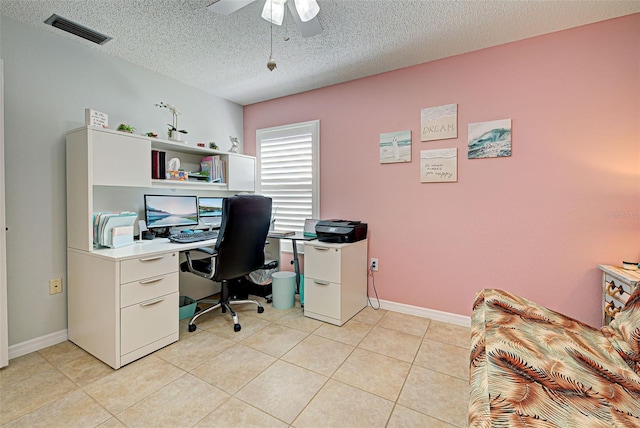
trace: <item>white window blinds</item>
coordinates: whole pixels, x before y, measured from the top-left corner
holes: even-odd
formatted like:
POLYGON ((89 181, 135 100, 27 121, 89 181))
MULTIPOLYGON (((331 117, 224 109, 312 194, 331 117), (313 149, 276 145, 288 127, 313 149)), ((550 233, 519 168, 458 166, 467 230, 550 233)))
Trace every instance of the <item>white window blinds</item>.
MULTIPOLYGON (((302 123, 294 124, 258 130, 256 136, 256 151, 258 163, 258 190, 261 194, 272 198, 275 221, 275 230, 284 230, 303 231, 305 219, 310 218, 318 218, 319 214, 319 121, 313 121, 302 123)), ((282 241, 283 246, 286 250, 286 242, 282 241)))

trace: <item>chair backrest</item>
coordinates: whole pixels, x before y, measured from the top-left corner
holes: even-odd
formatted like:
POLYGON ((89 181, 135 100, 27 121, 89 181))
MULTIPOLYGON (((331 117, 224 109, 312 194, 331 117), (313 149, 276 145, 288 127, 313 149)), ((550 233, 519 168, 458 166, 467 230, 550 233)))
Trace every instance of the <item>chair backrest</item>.
POLYGON ((240 277, 260 268, 264 263, 264 248, 269 228, 271 217, 272 202, 271 198, 258 195, 240 195, 225 199, 222 208, 222 219, 217 242, 215 247, 217 252, 214 281, 219 281, 232 279, 240 277))

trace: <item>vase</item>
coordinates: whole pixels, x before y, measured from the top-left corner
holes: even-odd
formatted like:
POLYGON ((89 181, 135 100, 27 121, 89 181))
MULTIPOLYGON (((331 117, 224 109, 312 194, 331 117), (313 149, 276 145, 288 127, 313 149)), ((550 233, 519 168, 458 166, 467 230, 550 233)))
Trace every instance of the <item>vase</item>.
POLYGON ((178 130, 173 130, 170 132, 170 136, 169 139, 175 141, 181 141, 181 137, 180 132, 176 131, 178 130))

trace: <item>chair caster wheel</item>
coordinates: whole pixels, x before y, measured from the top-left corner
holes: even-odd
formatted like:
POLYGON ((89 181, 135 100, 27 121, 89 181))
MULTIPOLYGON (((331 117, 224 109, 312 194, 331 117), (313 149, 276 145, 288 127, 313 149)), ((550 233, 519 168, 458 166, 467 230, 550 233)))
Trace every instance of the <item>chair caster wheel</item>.
POLYGON ((272 303, 272 299, 267 299, 266 302, 268 303, 272 303))
POLYGON ((234 324, 234 330, 235 332, 239 332, 241 329, 241 325, 239 324, 234 324))
POLYGON ((188 331, 190 332, 194 332, 196 329, 196 325, 194 324, 189 324, 188 327, 188 331))
POLYGON ((257 308, 257 312, 259 313, 263 313, 264 311, 264 307, 261 306, 257 308))

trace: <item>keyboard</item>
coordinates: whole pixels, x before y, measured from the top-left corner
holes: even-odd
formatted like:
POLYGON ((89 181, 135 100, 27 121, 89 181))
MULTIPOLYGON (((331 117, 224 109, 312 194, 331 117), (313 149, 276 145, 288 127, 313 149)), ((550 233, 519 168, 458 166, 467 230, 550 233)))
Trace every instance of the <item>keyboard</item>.
POLYGON ((189 233, 179 233, 170 235, 168 239, 172 242, 179 243, 190 243, 204 241, 218 238, 218 231, 212 231, 204 231, 189 233))

